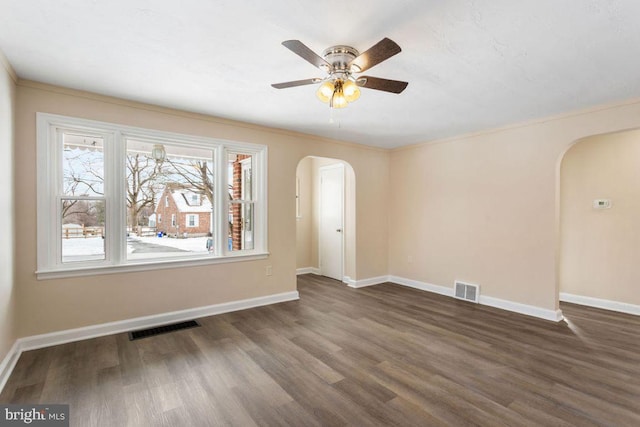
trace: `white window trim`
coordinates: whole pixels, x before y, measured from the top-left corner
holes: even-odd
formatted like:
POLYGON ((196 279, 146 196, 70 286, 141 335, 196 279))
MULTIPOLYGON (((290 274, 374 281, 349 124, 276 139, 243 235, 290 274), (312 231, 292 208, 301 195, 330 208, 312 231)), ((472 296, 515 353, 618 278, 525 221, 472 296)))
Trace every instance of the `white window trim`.
POLYGON ((267 147, 263 145, 193 136, 37 112, 37 267, 36 274, 38 279, 57 278, 183 267, 267 258, 268 254, 267 179, 267 147), (125 140, 129 136, 175 145, 188 145, 212 150, 214 154, 214 168, 216 187, 215 206, 221 206, 213 215, 214 236, 219 236, 214 243, 215 253, 142 260, 127 260, 125 228, 126 220, 125 198, 117 195, 124 195, 125 168, 117 163, 125 156, 125 140), (62 264, 61 259, 61 229, 59 225, 59 179, 62 167, 59 130, 67 128, 83 131, 102 136, 104 140, 106 220, 105 260, 62 264), (229 153, 250 154, 254 160, 253 168, 254 214, 254 250, 227 251, 229 201, 227 195, 227 159, 229 153))
POLYGON ((186 228, 194 228, 199 227, 199 214, 187 214, 186 217, 186 222, 185 224, 186 228), (194 225, 190 225, 190 219, 193 218, 194 218, 194 225))

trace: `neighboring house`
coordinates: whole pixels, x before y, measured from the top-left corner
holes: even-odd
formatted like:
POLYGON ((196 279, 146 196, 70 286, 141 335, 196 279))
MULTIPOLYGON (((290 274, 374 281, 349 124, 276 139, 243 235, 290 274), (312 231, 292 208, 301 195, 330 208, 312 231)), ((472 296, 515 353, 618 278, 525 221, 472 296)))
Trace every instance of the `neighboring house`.
POLYGON ((191 237, 207 235, 211 230, 212 205, 208 198, 187 185, 176 183, 169 183, 158 200, 155 211, 155 218, 156 228, 158 232, 163 232, 169 235, 182 237, 186 235, 191 237))

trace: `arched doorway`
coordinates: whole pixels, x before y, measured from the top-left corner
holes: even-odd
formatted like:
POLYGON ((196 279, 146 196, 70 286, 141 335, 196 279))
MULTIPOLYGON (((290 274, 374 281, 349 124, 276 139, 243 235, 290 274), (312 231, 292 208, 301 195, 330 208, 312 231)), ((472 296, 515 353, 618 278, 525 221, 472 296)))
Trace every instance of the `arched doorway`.
POLYGON ((299 162, 296 172, 296 230, 297 274, 311 273, 322 275, 347 283, 355 277, 355 211, 356 207, 355 194, 355 172, 349 163, 340 159, 309 156, 299 162))
POLYGON ((640 129, 583 138, 572 145, 563 156, 560 166, 559 199, 559 255, 558 284, 560 301, 570 302, 629 313, 640 314, 640 253, 640 129))

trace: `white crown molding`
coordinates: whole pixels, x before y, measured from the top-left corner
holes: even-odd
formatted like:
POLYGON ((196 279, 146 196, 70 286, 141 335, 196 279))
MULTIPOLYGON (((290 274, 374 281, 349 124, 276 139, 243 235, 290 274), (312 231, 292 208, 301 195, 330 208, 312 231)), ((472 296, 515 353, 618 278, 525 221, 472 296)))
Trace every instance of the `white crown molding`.
MULTIPOLYGON (((224 126, 228 126, 266 132, 296 138, 302 137, 323 144, 331 144, 380 152, 387 152, 389 149, 347 141, 340 140, 309 134, 302 132, 255 124, 199 113, 126 99, 75 89, 27 79, 17 78, 16 84, 20 86, 70 96, 141 110, 149 111, 219 124, 224 126)), ((322 152, 314 155, 322 157, 322 152)), ((304 154, 300 159, 305 158, 304 154)))
POLYGON ((591 297, 576 295, 562 292, 558 295, 560 296, 560 301, 582 305, 597 308, 603 309, 640 316, 640 305, 636 305, 632 304, 609 300, 591 297))
POLYGON ((461 134, 439 139, 430 140, 388 149, 392 152, 396 152, 414 149, 430 145, 453 142, 471 138, 481 137, 494 134, 542 124, 555 122, 580 116, 598 113, 602 111, 610 110, 640 104, 640 98, 635 97, 630 99, 591 106, 581 109, 564 112, 554 115, 528 120, 494 128, 490 128, 461 134))
POLYGON ((2 51, 1 49, 0 52, 0 63, 7 72, 15 84, 19 83, 18 82, 18 78, 17 74, 12 66, 2 51))
POLYGON ((157 326, 252 308, 284 302, 298 300, 299 296, 298 290, 219 304, 165 313, 100 324, 27 337, 17 339, 11 349, 0 364, 0 392, 2 391, 22 352, 72 342, 157 326))

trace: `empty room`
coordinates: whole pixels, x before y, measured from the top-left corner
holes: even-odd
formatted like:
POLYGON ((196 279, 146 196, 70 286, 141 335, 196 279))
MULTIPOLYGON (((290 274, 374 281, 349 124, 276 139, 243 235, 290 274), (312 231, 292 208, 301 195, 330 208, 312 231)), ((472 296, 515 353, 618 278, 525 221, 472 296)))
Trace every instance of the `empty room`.
POLYGON ((0 1, 0 426, 639 426, 640 419, 640 2, 633 0, 551 0, 249 1, 0 1))

